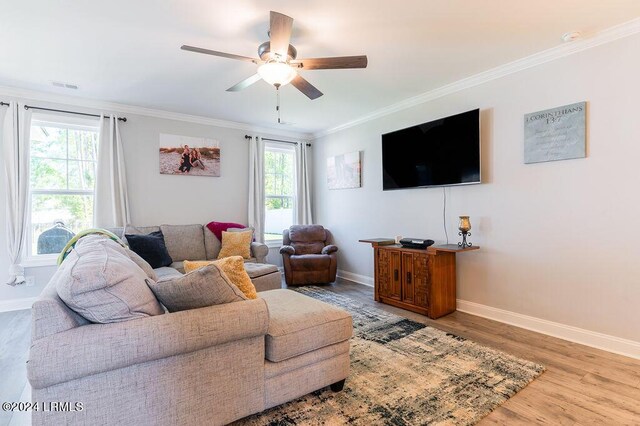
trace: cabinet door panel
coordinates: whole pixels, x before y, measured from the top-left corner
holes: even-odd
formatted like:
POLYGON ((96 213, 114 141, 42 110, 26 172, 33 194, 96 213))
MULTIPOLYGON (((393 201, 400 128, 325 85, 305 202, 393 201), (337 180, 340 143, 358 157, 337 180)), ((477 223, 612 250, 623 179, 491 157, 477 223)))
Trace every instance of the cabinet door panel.
POLYGON ((398 251, 390 251, 391 278, 390 282, 391 284, 388 296, 393 299, 401 300, 401 284, 402 280, 401 275, 401 253, 398 251))
POLYGON ((415 298, 414 291, 415 286, 414 283, 414 254, 410 253, 402 253, 402 300, 408 303, 414 303, 415 298))
POLYGON ((392 276, 390 258, 388 250, 378 250, 378 258, 376 263, 378 270, 378 281, 376 284, 378 287, 378 295, 382 297, 389 297, 392 276))
POLYGON ((414 304, 421 307, 428 308, 429 292, 430 282, 431 278, 429 274, 429 264, 431 256, 422 253, 413 255, 413 275, 414 299, 414 304))

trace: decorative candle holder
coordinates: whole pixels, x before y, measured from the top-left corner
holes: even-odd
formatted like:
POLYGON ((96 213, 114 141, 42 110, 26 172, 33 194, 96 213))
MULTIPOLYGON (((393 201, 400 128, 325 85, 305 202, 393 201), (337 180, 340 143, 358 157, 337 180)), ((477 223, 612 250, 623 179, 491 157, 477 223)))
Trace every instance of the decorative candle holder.
POLYGON ((471 224, 468 216, 459 216, 459 236, 462 236, 462 242, 458 242, 458 247, 464 248, 471 247, 472 243, 467 241, 467 236, 471 236, 470 232, 469 232, 471 228, 471 224))

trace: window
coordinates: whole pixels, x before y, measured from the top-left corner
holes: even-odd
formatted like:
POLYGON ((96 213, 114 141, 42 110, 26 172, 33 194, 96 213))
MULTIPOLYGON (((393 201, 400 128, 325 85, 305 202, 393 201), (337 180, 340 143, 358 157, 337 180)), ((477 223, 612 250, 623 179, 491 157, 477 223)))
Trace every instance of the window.
POLYGON ((295 190, 295 146, 273 143, 265 143, 265 150, 264 167, 265 183, 265 241, 277 241, 282 239, 282 231, 290 227, 294 222, 295 190))
POLYGON ((54 256, 58 254, 74 233, 93 226, 93 209, 98 141, 98 123, 94 121, 62 121, 57 117, 51 120, 34 118, 31 125, 30 144, 30 165, 29 216, 27 252, 28 257, 47 255, 54 256))

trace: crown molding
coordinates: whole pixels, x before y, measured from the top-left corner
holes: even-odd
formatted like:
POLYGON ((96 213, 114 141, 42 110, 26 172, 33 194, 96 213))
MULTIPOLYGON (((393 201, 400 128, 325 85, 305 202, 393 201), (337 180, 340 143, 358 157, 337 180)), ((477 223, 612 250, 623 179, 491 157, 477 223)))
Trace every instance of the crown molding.
POLYGON ((17 100, 26 100, 60 104, 99 111, 123 114, 131 114, 192 123, 248 131, 268 135, 272 135, 307 140, 312 139, 312 135, 308 133, 282 130, 274 128, 257 126, 251 124, 224 120, 156 109, 84 98, 6 86, 0 86, 0 95, 3 101, 12 100, 6 98, 13 98, 17 100))
POLYGON ((339 125, 314 133, 312 137, 316 139, 410 108, 466 89, 555 60, 595 47, 640 33, 640 17, 625 23, 603 30, 588 38, 560 45, 552 48, 482 72, 435 89, 390 105, 339 125))

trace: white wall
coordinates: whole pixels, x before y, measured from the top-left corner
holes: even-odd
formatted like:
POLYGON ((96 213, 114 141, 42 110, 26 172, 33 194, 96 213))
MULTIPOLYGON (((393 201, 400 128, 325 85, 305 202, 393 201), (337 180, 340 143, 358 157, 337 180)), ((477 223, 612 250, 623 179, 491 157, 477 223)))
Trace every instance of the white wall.
MULTIPOLYGON (((119 123, 125 152, 132 224, 142 225, 207 223, 213 220, 247 223, 248 183, 248 143, 244 137, 245 133, 256 134, 256 131, 215 126, 126 113, 127 123, 119 123), (159 175, 159 133, 166 133, 196 137, 205 137, 219 140, 221 149, 221 177, 159 175)), ((35 267, 26 269, 26 275, 33 275, 37 284, 32 287, 21 286, 11 287, 4 285, 8 275, 8 261, 6 249, 5 214, 5 177, 4 172, 0 174, 0 199, 2 203, 0 210, 0 287, 0 309, 2 304, 15 299, 29 298, 37 296, 55 271, 55 267, 35 267)), ((29 100, 29 104, 46 107, 94 113, 99 111, 61 104, 54 104, 37 100, 29 100)), ((17 100, 14 96, 0 96, 1 101, 17 100)), ((278 138, 277 135, 261 132, 261 136, 278 138)), ((2 153, 0 149, 0 164, 2 153)))
POLYGON ((640 228, 634 225, 640 214, 639 176, 640 140, 638 97, 640 93, 640 34, 513 74, 320 138, 314 143, 315 197, 316 221, 332 230, 339 248, 339 268, 352 273, 373 277, 372 248, 357 239, 372 237, 392 237, 396 235, 431 238, 440 243, 444 240, 442 215, 443 190, 439 188, 382 192, 381 134, 474 108, 481 108, 483 185, 448 187, 448 230, 451 241, 457 241, 457 215, 470 214, 473 227, 471 241, 482 247, 480 251, 458 255, 458 297, 464 300, 640 342, 640 228), (588 104, 588 157, 584 159, 527 165, 523 164, 523 114, 585 100, 588 104), (363 150, 363 188, 329 192, 326 182, 326 157, 356 150, 363 150))
POLYGON ((208 223, 213 220, 220 221, 234 221, 243 223, 247 222, 248 160, 248 143, 243 136, 248 132, 242 130, 230 129, 157 118, 127 115, 128 121, 120 125, 125 152, 132 222, 140 225, 208 223), (221 150, 221 177, 159 175, 159 158, 158 150, 160 133, 166 133, 196 137, 205 137, 219 140, 221 150))

